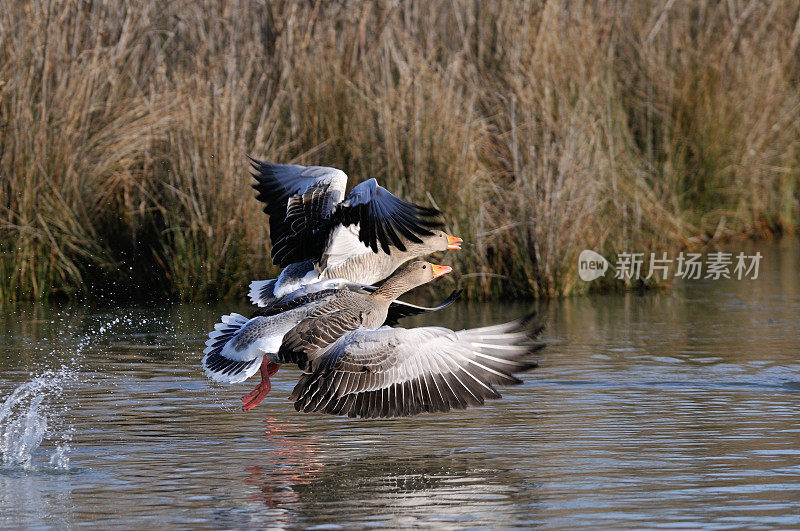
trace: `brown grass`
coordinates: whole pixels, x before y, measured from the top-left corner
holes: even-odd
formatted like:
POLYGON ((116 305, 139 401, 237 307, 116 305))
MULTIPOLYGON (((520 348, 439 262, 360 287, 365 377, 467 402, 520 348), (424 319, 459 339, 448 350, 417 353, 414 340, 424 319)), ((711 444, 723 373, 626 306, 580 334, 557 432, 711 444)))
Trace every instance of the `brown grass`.
POLYGON ((250 190, 245 153, 275 161, 331 165, 345 169, 354 181, 373 176, 400 195, 444 209, 449 229, 472 244, 449 255, 470 295, 557 296, 586 290, 576 275, 576 255, 585 247, 611 255, 625 250, 658 251, 731 236, 793 230, 800 217, 797 188, 800 181, 800 16, 790 0, 695 2, 654 1, 593 5, 581 2, 442 2, 142 1, 130 3, 34 0, 0 3, 0 300, 108 293, 193 299, 243 296, 248 280, 276 274, 268 259, 266 221, 250 190))

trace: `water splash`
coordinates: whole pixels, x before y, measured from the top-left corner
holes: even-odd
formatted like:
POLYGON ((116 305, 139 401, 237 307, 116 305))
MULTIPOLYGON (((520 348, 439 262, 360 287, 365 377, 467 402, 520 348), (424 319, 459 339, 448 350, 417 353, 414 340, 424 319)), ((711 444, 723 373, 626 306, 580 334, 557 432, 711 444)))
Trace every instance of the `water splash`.
MULTIPOLYGON (((70 446, 73 429, 64 415, 69 409, 64 393, 67 384, 79 381, 87 374, 80 371, 86 349, 95 344, 118 324, 133 325, 132 315, 123 315, 101 322, 98 328, 79 337, 67 364, 57 371, 47 371, 20 385, 0 404, 0 455, 3 468, 30 470, 44 467, 54 470, 68 470, 70 446), (44 441, 50 441, 54 446, 49 452, 37 451, 44 441)), ((59 353, 54 350, 51 354, 59 353)))
POLYGON ((44 440, 51 440, 55 446, 50 456, 49 466, 54 469, 66 470, 69 466, 68 450, 71 437, 71 429, 60 421, 65 408, 59 404, 63 394, 65 383, 77 378, 77 372, 63 367, 60 371, 48 371, 30 381, 18 386, 11 395, 7 397, 0 407, 0 454, 3 468, 20 468, 27 470, 34 468, 33 456, 44 440))

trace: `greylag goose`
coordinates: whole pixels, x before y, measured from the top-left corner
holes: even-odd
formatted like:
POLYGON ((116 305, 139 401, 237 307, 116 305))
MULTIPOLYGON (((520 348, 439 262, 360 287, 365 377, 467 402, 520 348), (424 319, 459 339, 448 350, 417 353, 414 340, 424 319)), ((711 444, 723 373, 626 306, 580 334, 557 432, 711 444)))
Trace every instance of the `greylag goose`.
MULTIPOLYGON (((297 326, 305 326, 309 318, 318 319, 327 316, 325 322, 313 321, 328 332, 328 337, 361 327, 378 328, 390 317, 390 306, 396 297, 415 287, 426 283, 451 271, 450 267, 420 261, 410 264, 394 275, 372 293, 361 293, 344 289, 326 290, 308 294, 293 300, 273 305, 263 312, 271 315, 263 315, 248 319, 238 314, 225 315, 209 335, 202 363, 206 376, 222 383, 237 383, 245 380, 261 370, 261 381, 252 392, 242 398, 243 410, 248 411, 255 407, 269 393, 271 386, 269 379, 280 367, 276 357, 285 335, 297 326)), ((411 315, 416 307, 399 310, 402 317, 404 311, 411 315)))
POLYGON ((542 329, 541 325, 525 332, 528 318, 504 324, 458 331, 437 327, 425 327, 411 329, 384 327, 371 330, 362 327, 344 334, 329 344, 315 350, 301 349, 291 350, 282 348, 278 363, 296 362, 305 371, 290 396, 297 411, 317 412, 354 417, 391 417, 415 415, 424 412, 440 412, 480 405, 487 399, 501 398, 492 384, 517 384, 522 382, 513 375, 538 366, 527 357, 543 347, 543 343, 532 342, 542 329))
POLYGON ((387 277, 405 262, 438 251, 460 248, 462 240, 438 230, 441 224, 433 218, 440 215, 438 210, 417 205, 398 198, 371 179, 357 184, 345 198, 347 175, 340 170, 328 167, 271 164, 250 158, 257 183, 252 186, 258 191, 257 199, 265 203, 264 211, 269 215, 272 261, 285 269, 277 279, 251 282, 249 297, 258 306, 270 304, 299 288, 324 279, 372 284, 387 277))

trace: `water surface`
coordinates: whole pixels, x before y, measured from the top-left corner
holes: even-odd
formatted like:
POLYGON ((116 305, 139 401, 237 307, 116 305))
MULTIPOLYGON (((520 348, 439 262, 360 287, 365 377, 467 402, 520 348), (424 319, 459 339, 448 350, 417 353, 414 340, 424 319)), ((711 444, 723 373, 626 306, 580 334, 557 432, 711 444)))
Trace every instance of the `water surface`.
MULTIPOLYGON (((34 450, 26 454, 19 441, 6 438, 0 474, 0 527, 91 525, 200 527, 439 526, 444 528, 499 527, 624 527, 797 528, 800 521, 800 246, 790 241, 760 249, 765 256, 758 281, 702 281, 677 285, 671 292, 587 297, 539 305, 548 326, 540 368, 524 376, 524 385, 502 389, 504 398, 474 409, 407 419, 362 420, 298 414, 286 399, 299 372, 284 368, 274 377, 272 394, 251 413, 241 413, 239 400, 257 381, 226 387, 208 384, 198 364, 205 336, 222 313, 249 310, 244 303, 101 309, 80 306, 60 307, 23 306, 5 313, 0 321, 0 403, 10 407, 7 417, 26 430, 34 450)), ((448 310, 407 324, 439 324, 457 329, 504 321, 528 312, 530 304, 459 304, 448 310)))

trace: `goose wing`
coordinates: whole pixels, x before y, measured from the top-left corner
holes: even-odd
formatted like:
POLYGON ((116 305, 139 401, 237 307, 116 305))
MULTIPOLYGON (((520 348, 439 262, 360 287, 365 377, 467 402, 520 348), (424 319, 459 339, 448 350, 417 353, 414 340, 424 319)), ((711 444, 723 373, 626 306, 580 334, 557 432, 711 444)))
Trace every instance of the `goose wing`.
POLYGON ((318 259, 322 253, 330 232, 330 219, 337 206, 343 200, 348 176, 339 169, 328 167, 273 164, 250 158, 256 182, 253 186, 258 192, 257 199, 265 204, 264 211, 270 219, 271 256, 274 264, 284 267, 292 263, 310 259, 318 259))
POLYGON ((251 319, 258 316, 263 316, 265 317, 277 315, 306 305, 312 303, 319 302, 323 302, 334 297, 339 290, 335 289, 326 289, 320 291, 314 292, 285 301, 279 301, 264 307, 259 308, 252 313, 251 319))
POLYGON ((447 299, 440 304, 434 307, 427 307, 419 306, 397 300, 393 301, 389 307, 387 316, 384 322, 385 326, 393 326, 397 325, 400 319, 440 310, 450 305, 459 298, 464 289, 458 289, 453 291, 447 299))
POLYGON ((278 363, 296 363, 302 368, 306 366, 308 361, 312 361, 324 348, 333 343, 347 333, 358 328, 362 325, 363 313, 358 307, 348 307, 330 310, 324 307, 320 308, 289 331, 284 337, 277 355, 278 363))
MULTIPOLYGON (((435 218, 441 214, 437 209, 420 206, 396 197, 384 188, 378 185, 376 179, 370 179, 355 186, 337 209, 333 217, 345 227, 357 226, 358 240, 374 252, 378 252, 378 246, 385 253, 389 254, 392 246, 402 251, 406 250, 405 242, 422 243, 421 236, 430 236, 432 229, 440 228, 442 224, 435 218)), ((335 240, 328 242, 328 249, 336 246, 335 240)))
POLYGON ((491 384, 515 384, 521 381, 512 374, 537 366, 525 358, 544 345, 530 341, 542 328, 521 332, 526 322, 521 320, 512 323, 456 332, 445 328, 429 327, 410 329, 384 327, 374 330, 360 328, 342 336, 311 364, 313 369, 301 377, 290 397, 298 411, 309 412, 314 411, 354 417, 389 417, 413 415, 423 412, 435 412, 483 404, 485 399, 501 398, 491 384))

